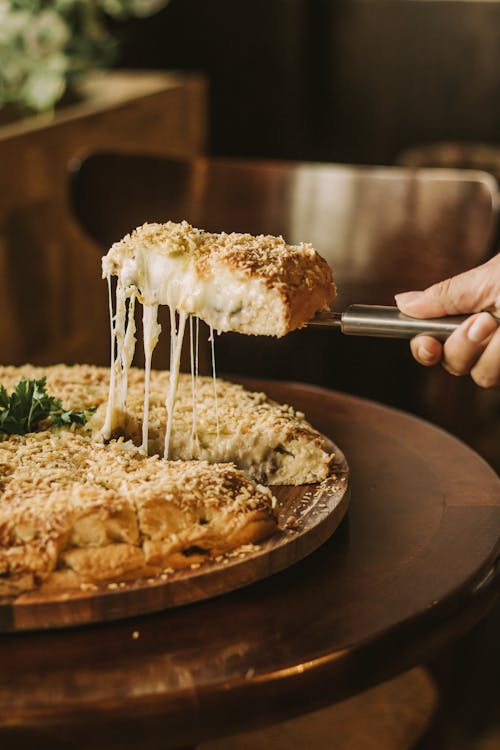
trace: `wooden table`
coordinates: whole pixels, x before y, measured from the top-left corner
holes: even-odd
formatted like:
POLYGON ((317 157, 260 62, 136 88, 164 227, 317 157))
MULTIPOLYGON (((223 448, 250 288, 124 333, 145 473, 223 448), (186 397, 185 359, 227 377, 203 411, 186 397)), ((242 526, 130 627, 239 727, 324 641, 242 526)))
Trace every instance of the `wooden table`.
POLYGON ((333 438, 346 454, 352 470, 352 499, 347 517, 333 537, 309 558, 272 578, 210 601, 134 620, 70 630, 0 636, 0 741, 2 748, 15 747, 167 748, 196 743, 218 735, 270 723, 342 699, 434 656, 443 646, 462 634, 487 612, 499 590, 500 480, 476 454, 447 434, 402 412, 341 394, 304 386, 266 383, 268 393, 303 410, 316 427, 333 438))

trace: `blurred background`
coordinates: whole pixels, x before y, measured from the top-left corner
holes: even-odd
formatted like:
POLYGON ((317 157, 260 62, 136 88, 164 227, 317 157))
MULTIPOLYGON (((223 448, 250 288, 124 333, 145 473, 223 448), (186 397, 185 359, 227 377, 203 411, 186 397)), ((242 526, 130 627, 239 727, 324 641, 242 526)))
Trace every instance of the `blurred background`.
POLYGON ((209 152, 220 155, 283 158, 369 164, 397 164, 406 150, 446 141, 498 145, 500 128, 500 3, 489 0, 257 0, 233 2, 229 0, 174 0, 154 17, 128 23, 118 29, 123 51, 120 65, 204 71, 209 78, 209 152))

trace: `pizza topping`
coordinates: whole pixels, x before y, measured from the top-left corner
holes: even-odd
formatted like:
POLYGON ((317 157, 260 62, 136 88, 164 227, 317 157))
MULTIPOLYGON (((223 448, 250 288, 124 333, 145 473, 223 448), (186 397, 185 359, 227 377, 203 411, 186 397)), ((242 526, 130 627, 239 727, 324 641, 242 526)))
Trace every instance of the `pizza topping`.
POLYGON ((60 400, 48 394, 46 390, 46 377, 30 380, 22 377, 9 396, 5 387, 0 384, 0 434, 9 435, 23 435, 47 426, 62 427, 74 424, 84 425, 87 420, 88 413, 95 410, 77 411, 64 409, 60 400))
POLYGON ((196 315, 218 331, 236 331, 247 334, 284 336, 289 330, 303 326, 315 312, 329 306, 336 294, 331 270, 326 262, 309 243, 287 244, 283 238, 270 235, 253 236, 245 233, 212 233, 194 228, 185 221, 178 223, 169 221, 164 224, 145 224, 114 244, 103 259, 103 277, 117 276, 119 285, 128 293, 135 290, 144 304, 164 304, 179 312, 196 315))
MULTIPOLYGON (((246 334, 279 336, 304 325, 315 312, 328 306, 336 294, 332 273, 325 260, 308 244, 289 245, 280 237, 234 233, 210 233, 183 223, 145 224, 112 246, 102 261, 103 277, 107 279, 110 292, 111 340, 111 376, 107 414, 102 433, 107 440, 127 422, 127 382, 135 347, 134 298, 143 304, 143 337, 145 361, 145 376, 142 433, 142 448, 147 454, 150 417, 149 400, 152 356, 161 332, 157 319, 159 305, 168 305, 170 316, 170 376, 165 400, 166 426, 162 455, 169 459, 179 373, 180 356, 186 321, 191 315, 203 320, 210 326, 214 387, 215 383, 214 331, 234 331, 246 334), (116 276, 116 304, 114 310, 111 297, 111 276, 116 276)), ((192 442, 196 443, 196 378, 194 374, 194 358, 192 354, 193 407, 192 442)), ((214 404, 218 439, 220 429, 215 392, 214 404)))
POLYGON ((257 486, 243 473, 230 464, 209 465, 205 462, 162 461, 156 457, 147 457, 129 442, 118 440, 107 445, 96 443, 85 429, 80 432, 42 431, 23 436, 13 435, 0 445, 0 597, 14 595, 45 585, 53 589, 78 587, 82 583, 105 583, 160 575, 164 570, 187 567, 268 537, 278 528, 271 492, 266 488, 257 486))

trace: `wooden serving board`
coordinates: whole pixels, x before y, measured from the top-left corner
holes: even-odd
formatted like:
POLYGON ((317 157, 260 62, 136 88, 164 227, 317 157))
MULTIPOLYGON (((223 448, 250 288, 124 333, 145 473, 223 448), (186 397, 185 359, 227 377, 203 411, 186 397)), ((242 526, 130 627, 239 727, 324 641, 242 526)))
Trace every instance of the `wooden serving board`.
POLYGON ((220 561, 209 561, 198 567, 177 571, 164 577, 101 586, 91 591, 74 590, 54 593, 34 592, 22 595, 14 599, 0 599, 0 632, 55 628, 109 621, 145 614, 199 601, 225 593, 262 579, 286 568, 304 558, 320 546, 338 527, 347 510, 349 499, 348 465, 343 453, 332 444, 335 457, 330 476, 320 484, 271 487, 278 501, 279 532, 261 544, 225 557, 220 561))

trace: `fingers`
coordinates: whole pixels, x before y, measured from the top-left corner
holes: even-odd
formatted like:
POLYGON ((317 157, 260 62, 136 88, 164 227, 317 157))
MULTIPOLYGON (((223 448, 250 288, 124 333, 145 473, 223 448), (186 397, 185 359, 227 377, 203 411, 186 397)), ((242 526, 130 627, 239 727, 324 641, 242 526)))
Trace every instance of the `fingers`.
POLYGON ((482 354, 470 372, 472 378, 480 387, 488 388, 500 385, 500 326, 491 337, 482 354))
POLYGON ((478 267, 433 285, 422 291, 407 292, 396 295, 396 302, 402 313, 421 319, 465 313, 474 313, 449 337, 444 346, 427 336, 417 336, 411 343, 411 350, 416 360, 423 365, 429 366, 441 361, 444 368, 454 375, 470 374, 478 386, 489 387, 500 384, 500 330, 496 320, 483 310, 500 311, 500 252, 478 267))
POLYGON ((469 271, 460 274, 433 285, 422 291, 407 292, 396 295, 396 303, 402 312, 413 317, 424 318, 437 317, 462 313, 472 313, 487 309, 493 309, 500 304, 500 293, 498 280, 500 276, 500 252, 487 262, 469 271))
POLYGON ((417 336, 411 343, 411 351, 419 364, 430 366, 439 362, 453 375, 470 375, 477 384, 486 388, 500 384, 500 327, 493 316, 480 310, 500 310, 500 252, 494 257, 482 265, 433 285, 420 292, 405 292, 396 296, 396 302, 401 312, 416 318, 430 318, 461 313, 474 313, 456 329, 443 345, 428 336, 417 336))
POLYGON ((470 316, 447 340, 444 346, 442 363, 444 368, 453 375, 464 375, 469 373, 476 364, 485 350, 490 338, 497 329, 497 321, 488 313, 484 312, 477 315, 470 316))
POLYGON ((494 317, 488 313, 484 312, 469 317, 447 340, 443 346, 431 337, 423 335, 415 337, 410 343, 412 354, 419 363, 425 366, 431 366, 441 361, 442 366, 450 373, 457 376, 469 374, 478 385, 486 388, 500 385, 500 329, 494 317))
POLYGON ((443 348, 440 342, 430 336, 420 335, 413 338, 410 342, 410 346, 413 356, 421 365, 428 366, 434 365, 441 361, 443 353, 443 348))
POLYGON ((455 294, 453 289, 449 289, 453 279, 446 279, 445 281, 433 285, 422 291, 413 291, 401 293, 395 296, 396 303, 398 307, 404 314, 420 318, 427 318, 438 317, 455 314, 457 311, 455 308, 455 294))

